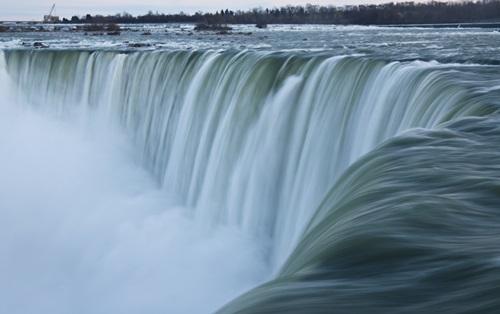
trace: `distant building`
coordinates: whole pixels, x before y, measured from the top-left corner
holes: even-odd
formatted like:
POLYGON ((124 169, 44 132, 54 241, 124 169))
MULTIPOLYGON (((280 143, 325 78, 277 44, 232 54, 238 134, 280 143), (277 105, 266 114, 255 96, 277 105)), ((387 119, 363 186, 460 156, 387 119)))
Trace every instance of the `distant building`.
POLYGON ((56 23, 60 22, 60 18, 59 16, 45 15, 43 20, 45 24, 46 23, 56 23))
POLYGON ((53 15, 55 8, 56 4, 54 3, 52 6, 50 11, 49 14, 44 16, 43 21, 45 23, 56 23, 60 22, 60 20, 59 16, 57 16, 53 15))

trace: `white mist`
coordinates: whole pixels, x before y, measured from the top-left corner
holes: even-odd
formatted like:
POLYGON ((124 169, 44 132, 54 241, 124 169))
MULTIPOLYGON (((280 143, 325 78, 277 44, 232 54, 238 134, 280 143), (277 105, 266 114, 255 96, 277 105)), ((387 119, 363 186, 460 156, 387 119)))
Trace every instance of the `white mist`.
POLYGON ((267 272, 262 251, 254 241, 235 230, 221 227, 210 231, 185 216, 183 208, 170 208, 167 200, 147 173, 134 163, 133 149, 124 138, 104 128, 79 126, 73 122, 63 122, 12 104, 6 97, 6 84, 3 80, 0 90, 0 313, 18 314, 139 313, 209 313, 246 290, 261 282, 267 272))

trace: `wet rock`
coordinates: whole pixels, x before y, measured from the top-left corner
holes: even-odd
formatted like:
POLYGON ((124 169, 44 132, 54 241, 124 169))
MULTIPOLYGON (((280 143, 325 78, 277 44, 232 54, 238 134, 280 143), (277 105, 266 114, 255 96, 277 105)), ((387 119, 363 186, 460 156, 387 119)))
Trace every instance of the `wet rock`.
POLYGON ((209 24, 199 23, 201 24, 197 24, 194 29, 196 31, 208 31, 227 32, 232 30, 232 28, 226 25, 216 24, 209 24))
POLYGON ((49 45, 42 42, 34 42, 33 45, 33 47, 38 49, 49 48, 49 45))
POLYGON ((149 47, 152 45, 148 43, 130 43, 129 42, 128 47, 133 48, 138 48, 149 47))

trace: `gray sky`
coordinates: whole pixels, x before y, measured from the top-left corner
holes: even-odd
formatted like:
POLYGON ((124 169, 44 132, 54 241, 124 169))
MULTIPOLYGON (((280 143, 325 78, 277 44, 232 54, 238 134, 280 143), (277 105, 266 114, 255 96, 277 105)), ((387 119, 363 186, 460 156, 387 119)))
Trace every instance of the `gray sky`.
POLYGON ((53 2, 56 2, 56 10, 55 14, 66 17, 73 15, 83 15, 87 13, 112 14, 126 11, 133 14, 143 14, 150 10, 155 11, 170 13, 182 11, 191 13, 199 10, 204 11, 211 11, 217 9, 227 8, 234 9, 245 9, 257 7, 269 7, 280 6, 290 4, 302 4, 309 3, 323 5, 337 5, 366 3, 389 2, 389 0, 385 1, 377 0, 235 0, 186 0, 182 1, 156 0, 0 0, 0 20, 40 20, 44 14, 47 14, 53 2))

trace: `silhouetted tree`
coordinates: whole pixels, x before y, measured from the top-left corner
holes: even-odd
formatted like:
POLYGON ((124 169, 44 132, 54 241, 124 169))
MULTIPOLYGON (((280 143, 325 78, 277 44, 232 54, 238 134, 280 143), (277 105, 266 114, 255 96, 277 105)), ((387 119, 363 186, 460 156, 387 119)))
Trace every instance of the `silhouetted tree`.
POLYGON ((363 25, 420 24, 455 23, 486 22, 500 22, 500 0, 473 2, 438 2, 434 1, 426 3, 407 2, 395 3, 388 3, 377 5, 354 5, 341 7, 312 5, 300 6, 287 6, 279 8, 256 8, 245 11, 240 10, 234 11, 227 9, 209 13, 196 12, 195 14, 187 14, 183 12, 168 15, 150 11, 145 15, 134 17, 128 13, 124 13, 111 16, 93 16, 88 14, 83 18, 73 17, 66 23, 183 23, 228 24, 359 24, 363 25))

